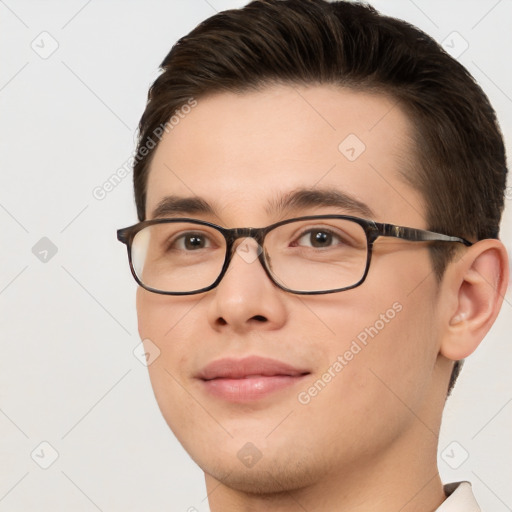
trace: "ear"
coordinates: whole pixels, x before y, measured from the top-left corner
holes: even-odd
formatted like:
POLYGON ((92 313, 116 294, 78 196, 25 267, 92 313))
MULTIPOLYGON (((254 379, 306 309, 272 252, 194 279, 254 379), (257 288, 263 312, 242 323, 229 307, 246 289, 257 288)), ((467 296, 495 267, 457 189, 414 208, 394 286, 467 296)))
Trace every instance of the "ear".
POLYGON ((486 239, 478 242, 466 249, 460 258, 458 256, 448 265, 441 285, 443 293, 442 305, 446 307, 445 311, 442 315, 443 320, 440 353, 451 360, 460 360, 470 355, 478 346, 494 322, 500 310, 508 284, 509 276, 508 260, 505 246, 497 239, 486 239))

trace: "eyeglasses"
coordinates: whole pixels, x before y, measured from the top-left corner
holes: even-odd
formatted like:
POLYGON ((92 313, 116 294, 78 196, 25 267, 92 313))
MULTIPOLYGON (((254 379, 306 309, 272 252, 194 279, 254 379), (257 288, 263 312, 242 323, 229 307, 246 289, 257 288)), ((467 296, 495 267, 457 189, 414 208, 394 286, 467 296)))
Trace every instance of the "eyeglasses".
POLYGON ((339 292, 357 287, 363 283, 368 273, 372 255, 373 244, 380 237, 390 237, 416 242, 457 242, 471 247, 471 242, 461 238, 419 229, 381 223, 345 215, 324 215, 320 216, 306 216, 282 221, 263 228, 237 228, 229 229, 204 221, 186 218, 175 218, 147 220, 117 231, 117 239, 127 245, 130 268, 137 283, 148 291, 169 295, 189 295, 209 291, 219 284, 226 272, 235 252, 235 242, 241 238, 248 239, 237 246, 236 252, 248 262, 258 259, 271 281, 282 290, 296 294, 311 295, 339 292))

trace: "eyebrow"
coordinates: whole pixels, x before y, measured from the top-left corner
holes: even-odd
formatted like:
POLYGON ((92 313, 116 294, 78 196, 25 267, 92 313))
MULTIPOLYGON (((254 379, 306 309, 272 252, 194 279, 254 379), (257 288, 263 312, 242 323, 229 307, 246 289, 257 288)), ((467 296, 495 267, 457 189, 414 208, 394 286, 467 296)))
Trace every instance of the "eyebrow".
MULTIPOLYGON (((369 206, 347 193, 338 190, 318 188, 313 190, 309 189, 298 189, 270 201, 266 208, 266 213, 270 215, 284 215, 303 209, 318 207, 334 207, 367 218, 372 218, 376 215, 369 206)), ((205 200, 197 196, 187 197, 174 196, 170 195, 163 198, 157 205, 151 214, 152 219, 171 217, 178 215, 214 215, 218 217, 218 214, 213 206, 205 200)))
POLYGON ((214 208, 205 200, 199 197, 190 197, 166 196, 156 206, 152 213, 151 218, 155 219, 160 218, 170 217, 181 214, 189 215, 200 214, 215 214, 214 208))
POLYGON ((335 207, 354 214, 369 218, 375 217, 373 210, 366 204, 348 193, 332 189, 300 189, 293 191, 270 202, 266 210, 268 214, 283 214, 302 209, 316 207, 335 207))

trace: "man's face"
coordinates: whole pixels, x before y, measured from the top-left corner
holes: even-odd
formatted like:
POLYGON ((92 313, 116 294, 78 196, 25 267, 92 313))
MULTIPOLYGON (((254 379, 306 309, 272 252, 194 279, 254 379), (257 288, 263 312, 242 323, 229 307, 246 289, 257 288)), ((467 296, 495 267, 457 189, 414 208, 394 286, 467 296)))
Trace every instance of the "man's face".
MULTIPOLYGON (((435 431, 448 373, 439 369, 435 298, 438 288, 425 244, 382 238, 376 242, 369 274, 361 286, 345 292, 312 296, 290 294, 273 285, 259 262, 236 252, 226 275, 215 290, 191 296, 165 296, 138 289, 137 301, 140 336, 155 343, 162 353, 149 367, 151 380, 162 414, 181 443, 208 476, 245 491, 291 489, 319 481, 328 474, 348 480, 362 468, 382 467, 392 451, 395 461, 419 444, 430 444, 435 457, 435 431), (206 378, 205 367, 221 360, 218 366, 206 378), (263 363, 256 358, 272 359, 275 363, 263 363)), ((154 155, 148 180, 146 214, 151 220, 155 208, 167 195, 181 198, 198 197, 211 206, 211 213, 181 212, 174 215, 197 218, 227 227, 259 227, 302 215, 341 214, 363 216, 361 211, 341 205, 318 204, 269 209, 299 190, 339 191, 369 206, 373 220, 426 229, 425 210, 420 193, 407 186, 399 171, 414 172, 410 137, 412 127, 401 109, 387 97, 324 86, 298 88, 281 86, 239 95, 225 93, 198 99, 198 105, 163 138, 154 155)))

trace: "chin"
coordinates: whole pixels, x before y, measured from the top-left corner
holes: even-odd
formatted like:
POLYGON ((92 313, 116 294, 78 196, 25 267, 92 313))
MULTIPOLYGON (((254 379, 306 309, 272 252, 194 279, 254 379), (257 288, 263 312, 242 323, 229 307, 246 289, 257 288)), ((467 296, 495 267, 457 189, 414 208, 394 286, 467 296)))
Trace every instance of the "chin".
POLYGON ((253 467, 247 467, 236 458, 229 461, 227 455, 225 459, 204 464, 204 460, 195 460, 204 472, 207 479, 210 478, 236 491, 263 496, 268 495, 274 496, 283 493, 287 493, 307 487, 322 479, 324 475, 325 468, 320 463, 317 468, 310 460, 306 461, 301 456, 281 458, 274 454, 263 456, 253 467))

